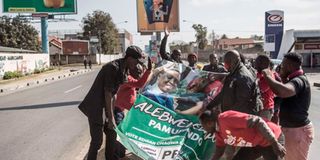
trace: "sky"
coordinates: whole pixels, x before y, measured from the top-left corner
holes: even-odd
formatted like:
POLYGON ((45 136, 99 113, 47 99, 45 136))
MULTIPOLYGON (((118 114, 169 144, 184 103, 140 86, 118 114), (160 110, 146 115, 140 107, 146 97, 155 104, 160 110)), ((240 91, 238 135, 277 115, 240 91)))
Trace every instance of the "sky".
MULTIPOLYGON (((320 0, 180 0, 180 32, 171 33, 171 34, 168 40, 170 42, 180 40, 187 42, 195 41, 195 33, 191 26, 193 23, 200 24, 208 28, 208 33, 214 32, 218 35, 226 34, 229 37, 240 37, 247 38, 255 34, 260 35, 264 35, 264 17, 265 11, 272 10, 284 10, 284 26, 285 30, 292 29, 320 29, 320 0)), ((127 29, 133 36, 133 43, 141 47, 147 44, 151 36, 141 36, 137 31, 137 21, 136 0, 78 0, 78 11, 77 15, 67 16, 67 18, 71 18, 78 21, 71 22, 49 23, 49 30, 81 29, 81 21, 83 17, 95 10, 101 10, 109 13, 112 17, 114 22, 119 29, 127 29), (128 21, 127 23, 123 23, 123 21, 128 21)), ((0 15, 4 15, 2 12, 2 1, 0 4, 0 15)), ((40 23, 34 24, 34 26, 38 29, 40 28, 40 23)))

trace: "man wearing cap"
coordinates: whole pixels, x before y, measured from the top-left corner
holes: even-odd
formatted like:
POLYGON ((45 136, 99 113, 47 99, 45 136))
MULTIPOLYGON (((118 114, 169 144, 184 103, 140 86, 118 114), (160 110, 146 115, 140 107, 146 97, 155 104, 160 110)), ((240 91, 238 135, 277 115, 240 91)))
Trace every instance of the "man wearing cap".
POLYGON ((160 49, 160 54, 162 59, 165 60, 171 61, 173 62, 182 63, 181 56, 181 51, 179 49, 175 49, 173 50, 171 56, 170 54, 166 52, 166 47, 167 39, 170 33, 167 29, 166 27, 165 31, 165 35, 161 42, 160 49))
POLYGON ((196 54, 194 53, 190 53, 189 55, 188 53, 187 61, 188 59, 189 67, 191 67, 193 69, 200 69, 200 67, 196 64, 198 60, 198 58, 196 54))
POLYGON ((115 116, 123 116, 123 113, 114 113, 113 104, 113 100, 116 93, 120 85, 126 81, 129 74, 134 77, 138 75, 129 73, 136 73, 138 69, 139 64, 144 65, 146 58, 139 47, 135 46, 131 46, 127 48, 125 57, 123 58, 112 61, 104 65, 98 74, 91 88, 86 96, 82 102, 79 106, 79 109, 88 117, 89 123, 91 140, 89 149, 88 154, 88 160, 96 160, 98 151, 101 146, 103 138, 103 130, 106 135, 106 140, 105 155, 108 159, 115 160, 119 159, 118 150, 120 144, 116 140, 117 135, 114 130, 115 124, 115 116), (105 119, 102 117, 106 117, 105 119))

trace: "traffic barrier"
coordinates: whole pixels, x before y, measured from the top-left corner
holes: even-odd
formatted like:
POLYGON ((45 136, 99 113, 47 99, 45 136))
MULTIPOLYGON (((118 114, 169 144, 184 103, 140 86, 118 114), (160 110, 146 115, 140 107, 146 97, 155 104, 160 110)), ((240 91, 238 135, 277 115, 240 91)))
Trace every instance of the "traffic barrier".
POLYGON ((320 83, 314 83, 315 88, 316 87, 320 87, 320 83))

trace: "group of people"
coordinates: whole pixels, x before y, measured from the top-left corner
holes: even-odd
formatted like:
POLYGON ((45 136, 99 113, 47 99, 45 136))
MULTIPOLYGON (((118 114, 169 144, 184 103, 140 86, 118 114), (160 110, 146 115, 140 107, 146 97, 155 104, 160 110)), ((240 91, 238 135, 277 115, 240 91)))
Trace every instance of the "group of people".
MULTIPOLYGON (((210 64, 203 67, 203 70, 208 72, 229 73, 220 81, 223 85, 218 94, 207 103, 202 103, 196 112, 191 112, 198 115, 201 123, 206 132, 215 134, 216 142, 216 149, 212 159, 217 160, 223 156, 227 159, 252 160, 262 156, 265 160, 283 159, 283 157, 287 160, 303 160, 308 158, 308 151, 313 139, 313 126, 308 117, 311 96, 310 85, 301 67, 302 61, 301 55, 294 53, 289 53, 285 55, 279 72, 274 72, 269 57, 261 55, 256 58, 255 65, 246 65, 240 55, 236 50, 225 52, 223 65, 218 62, 217 54, 210 54, 209 58, 210 64), (281 99, 280 106, 276 107, 275 98, 281 99), (273 120, 279 118, 279 122, 273 120)), ((129 110, 136 98, 136 89, 143 87, 148 80, 150 75, 156 73, 163 79, 152 93, 170 91, 182 76, 176 70, 166 71, 153 71, 151 61, 138 46, 129 46, 126 51, 125 57, 105 64, 98 74, 91 88, 78 108, 88 117, 91 139, 88 155, 88 160, 93 160, 97 159, 97 153, 102 144, 103 131, 106 135, 106 142, 105 155, 107 159, 119 159, 125 156, 125 149, 116 139, 117 135, 114 129, 124 118, 124 110, 129 110)), ((166 42, 169 35, 167 31, 161 43, 160 54, 162 59, 178 63, 182 63, 180 50, 173 50, 171 54, 165 51, 166 42)), ((189 70, 197 70, 197 54, 188 54, 189 70)), ((169 106, 172 101, 164 101, 169 106)), ((150 96, 149 98, 159 98, 150 96)))

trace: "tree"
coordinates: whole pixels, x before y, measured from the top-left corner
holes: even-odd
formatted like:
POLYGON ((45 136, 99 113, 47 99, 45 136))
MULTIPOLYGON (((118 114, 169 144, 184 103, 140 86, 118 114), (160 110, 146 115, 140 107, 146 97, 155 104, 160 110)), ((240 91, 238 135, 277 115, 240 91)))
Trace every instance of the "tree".
POLYGON ((204 49, 207 45, 208 41, 206 37, 207 37, 207 27, 205 27, 200 24, 195 24, 191 27, 194 29, 195 29, 196 33, 195 38, 196 36, 196 41, 198 45, 199 50, 200 49, 204 49))
POLYGON ((227 35, 225 34, 224 33, 221 37, 221 39, 228 39, 227 35))
POLYGON ((252 35, 251 38, 255 40, 263 40, 263 36, 256 35, 252 35))
POLYGON ((38 33, 36 29, 32 26, 28 24, 28 21, 20 19, 17 17, 12 18, 7 16, 3 16, 1 17, 0 18, 0 45, 2 46, 16 48, 30 50, 35 50, 39 51, 40 47, 38 39, 38 33))
POLYGON ((109 13, 104 12, 99 10, 95 10, 92 14, 88 14, 82 19, 83 27, 83 35, 85 39, 89 40, 91 36, 97 36, 101 42, 100 41, 101 47, 102 48, 98 50, 104 54, 116 54, 113 52, 119 48, 118 35, 118 31, 115 25, 112 20, 112 18, 109 13))

